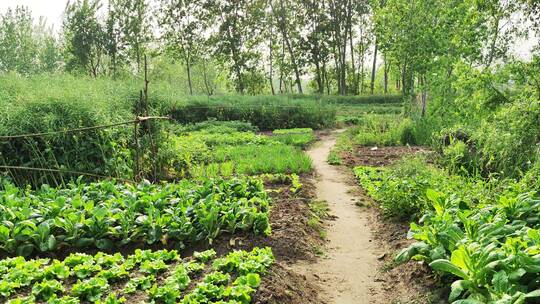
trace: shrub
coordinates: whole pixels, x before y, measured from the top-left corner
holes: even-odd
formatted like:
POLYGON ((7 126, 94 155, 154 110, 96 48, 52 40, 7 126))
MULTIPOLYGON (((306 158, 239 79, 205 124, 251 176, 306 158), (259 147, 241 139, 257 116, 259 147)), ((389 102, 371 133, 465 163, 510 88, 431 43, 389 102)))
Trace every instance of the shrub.
MULTIPOLYGON (((118 127, 114 128, 72 133, 62 133, 43 136, 11 139, 0 141, 0 164, 5 165, 44 168, 62 168, 68 170, 110 176, 129 178, 132 174, 132 165, 130 145, 131 128, 118 127)), ((9 111, 4 113, 0 127, 0 135, 12 135, 47 132, 107 124, 114 121, 115 117, 108 117, 99 111, 94 105, 75 103, 64 101, 51 101, 47 102, 28 102, 24 104, 11 107, 9 111)), ((63 179, 74 177, 36 171, 12 170, 10 175, 17 184, 28 184, 39 185, 44 183, 55 184, 61 184, 63 179)))
POLYGON ((336 111, 333 106, 324 104, 316 101, 296 101, 288 99, 284 97, 260 96, 215 96, 208 98, 193 97, 170 105, 170 109, 166 110, 172 117, 176 121, 183 124, 195 123, 207 120, 211 118, 222 121, 240 121, 249 122, 262 130, 272 130, 282 128, 304 127, 308 128, 317 129, 325 128, 333 126, 335 122, 336 111))
POLYGON ((359 96, 355 95, 344 96, 338 95, 292 95, 292 99, 305 99, 320 100, 321 102, 339 104, 349 104, 353 105, 364 104, 401 104, 403 101, 403 95, 363 95, 359 96))
POLYGON ((443 187, 442 185, 447 182, 445 172, 427 164, 423 158, 419 157, 407 157, 388 168, 382 168, 360 167, 355 168, 355 173, 362 187, 365 188, 369 195, 379 202, 385 215, 402 219, 408 219, 418 217, 419 213, 429 208, 425 194, 428 189, 437 186, 443 187))
POLYGON ((178 128, 180 132, 188 132, 199 131, 203 130, 209 133, 229 133, 234 131, 245 132, 257 132, 259 131, 257 127, 248 122, 238 121, 225 121, 209 120, 207 121, 199 122, 194 124, 184 125, 178 128))

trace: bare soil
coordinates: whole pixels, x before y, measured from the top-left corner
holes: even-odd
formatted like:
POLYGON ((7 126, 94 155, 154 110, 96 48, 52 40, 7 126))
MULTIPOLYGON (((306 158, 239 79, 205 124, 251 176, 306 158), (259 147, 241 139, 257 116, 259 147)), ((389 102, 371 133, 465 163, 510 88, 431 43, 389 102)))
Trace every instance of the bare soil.
POLYGON ((299 262, 294 268, 307 276, 308 280, 312 280, 319 283, 324 303, 356 304, 361 303, 387 303, 386 301, 377 302, 381 299, 385 299, 382 283, 377 280, 380 265, 378 258, 382 253, 373 240, 372 232, 369 226, 369 214, 356 207, 356 197, 351 194, 353 187, 347 184, 347 176, 336 167, 328 165, 326 160, 329 152, 335 143, 335 134, 327 136, 322 136, 321 141, 308 151, 318 175, 316 186, 318 199, 327 201, 331 212, 336 218, 327 228, 327 235, 326 258, 318 260, 314 263, 306 262, 299 262))

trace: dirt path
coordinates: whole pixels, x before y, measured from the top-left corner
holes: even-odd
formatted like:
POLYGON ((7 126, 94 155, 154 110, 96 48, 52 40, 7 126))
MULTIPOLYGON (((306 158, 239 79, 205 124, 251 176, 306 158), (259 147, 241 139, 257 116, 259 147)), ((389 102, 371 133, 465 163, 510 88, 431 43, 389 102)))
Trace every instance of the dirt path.
POLYGON ((321 281, 321 287, 328 303, 350 304, 367 303, 386 303, 382 289, 382 284, 376 281, 379 265, 378 258, 381 254, 372 238, 367 217, 355 203, 356 197, 349 193, 352 187, 347 182, 348 177, 337 168, 326 163, 329 150, 335 145, 335 133, 325 137, 308 151, 319 177, 316 184, 318 199, 327 201, 331 210, 331 214, 337 217, 327 229, 328 248, 325 253, 326 257, 321 259, 316 263, 301 265, 299 270, 309 277, 313 277, 321 281))

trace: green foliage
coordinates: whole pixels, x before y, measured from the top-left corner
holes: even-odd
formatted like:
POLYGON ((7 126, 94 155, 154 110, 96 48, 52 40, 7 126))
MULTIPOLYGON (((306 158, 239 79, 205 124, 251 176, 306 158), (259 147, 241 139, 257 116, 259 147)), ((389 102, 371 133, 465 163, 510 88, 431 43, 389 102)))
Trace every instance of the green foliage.
POLYGON ((96 0, 78 0, 66 6, 66 16, 64 24, 64 32, 67 52, 69 55, 66 65, 68 71, 78 71, 96 77, 100 71, 100 63, 102 55, 102 50, 106 42, 106 37, 105 30, 98 17, 98 12, 101 7, 100 1, 96 0))
POLYGON ((406 161, 386 169, 360 168, 355 169, 362 185, 380 203, 387 214, 396 216, 413 215, 421 220, 411 223, 409 236, 417 241, 397 255, 396 260, 401 263, 411 259, 426 261, 433 270, 453 281, 449 300, 453 303, 503 303, 510 300, 525 303, 525 299, 532 299, 538 296, 540 265, 537 231, 540 226, 540 220, 537 215, 540 208, 540 202, 534 193, 529 191, 525 182, 517 182, 513 180, 484 180, 452 175, 419 161, 404 160, 406 161))
MULTIPOLYGON (((7 303, 32 303, 44 301, 49 303, 66 304, 75 304, 81 302, 86 302, 102 304, 118 304, 126 302, 126 296, 138 291, 138 297, 142 296, 155 303, 200 303, 192 301, 197 300, 206 303, 217 300, 236 301, 240 303, 251 303, 251 297, 261 282, 260 275, 264 275, 274 261, 274 257, 270 248, 255 248, 251 251, 234 251, 221 258, 215 258, 215 251, 210 250, 203 253, 207 263, 213 260, 213 266, 206 271, 200 282, 182 298, 181 294, 190 286, 191 280, 190 275, 198 275, 206 269, 206 265, 202 263, 198 271, 193 271, 194 260, 181 261, 176 251, 161 250, 157 251, 145 250, 136 250, 134 254, 128 256, 124 259, 118 260, 115 255, 108 255, 100 252, 94 256, 84 255, 84 258, 99 263, 104 266, 108 263, 104 259, 115 262, 108 267, 134 268, 126 284, 115 281, 110 281, 97 275, 83 280, 79 280, 70 288, 64 288, 65 283, 72 282, 72 276, 59 280, 50 280, 40 276, 39 272, 45 267, 50 267, 48 260, 26 260, 21 257, 7 259, 0 261, 0 267, 10 267, 4 270, 2 283, 10 283, 9 294, 0 294, 0 299, 4 300, 11 295, 23 294, 25 286, 33 285, 31 297, 14 297, 7 303), (169 271, 153 274, 141 274, 140 271, 150 263, 158 263, 166 266, 169 271), (28 283, 24 285, 17 284, 22 273, 33 279, 28 283), (127 265, 134 263, 131 267, 127 265)), ((81 259, 81 254, 72 254, 61 263, 68 263, 67 259, 73 261, 81 259)))
POLYGON ((538 60, 535 55, 529 63, 511 61, 504 65, 481 71, 464 64, 457 64, 449 84, 454 94, 447 98, 437 97, 432 102, 432 109, 427 117, 414 119, 413 133, 419 143, 433 145, 447 166, 456 172, 467 175, 479 174, 485 177, 493 174, 507 177, 518 178, 534 166, 538 156, 537 145, 538 139, 534 136, 537 132, 539 111, 538 102, 540 95, 533 75, 538 69, 538 60))
MULTIPOLYGON (((254 175, 269 173, 305 173, 311 171, 311 161, 297 146, 303 147, 316 139, 311 129, 281 129, 271 136, 259 135, 252 132, 241 132, 224 124, 221 128, 212 123, 204 124, 178 128, 181 135, 177 136, 171 134, 164 147, 160 152, 162 161, 165 165, 166 176, 173 178, 191 177, 197 179, 201 178, 226 177, 245 174, 254 175), (189 130, 193 129, 197 131, 185 131, 185 129, 189 130)), ((246 126, 241 124, 237 126, 242 129, 246 126)))
POLYGON ((185 132, 201 131, 203 130, 210 133, 227 133, 228 130, 242 132, 255 132, 259 131, 257 127, 248 122, 238 121, 219 121, 210 119, 210 120, 200 122, 188 125, 182 125, 180 128, 180 132, 184 133, 185 132))
POLYGON ((218 148, 215 152, 213 160, 218 163, 225 164, 232 162, 234 173, 253 175, 268 173, 294 173, 298 174, 310 172, 312 167, 311 159, 298 148, 284 145, 266 145, 262 146, 246 145, 218 148))
POLYGON ((32 295, 33 295, 38 299, 45 300, 43 301, 48 301, 52 296, 57 294, 58 293, 64 292, 64 288, 62 284, 60 282, 56 280, 45 280, 43 281, 33 285, 32 290, 32 295))
POLYGON ((276 140, 286 145, 298 146, 304 148, 316 140, 316 137, 312 129, 308 128, 295 128, 291 129, 278 129, 273 131, 272 139, 276 140))
POLYGON ((355 126, 349 128, 343 136, 345 137, 349 137, 352 144, 369 146, 378 145, 386 146, 405 145, 413 145, 417 143, 416 137, 411 129, 413 126, 411 119, 405 119, 397 115, 380 115, 375 114, 371 115, 366 115, 359 118, 355 126))
POLYGON ((201 252, 194 252, 193 257, 199 262, 205 263, 209 261, 215 257, 216 255, 216 254, 215 250, 211 249, 201 252))
POLYGON ((334 95, 292 95, 292 99, 312 99, 319 100, 322 102, 334 104, 347 104, 351 105, 372 104, 401 104, 403 101, 403 96, 399 95, 350 95, 346 96, 334 95))
MULTIPOLYGON (((65 75, 54 76, 36 76, 26 79, 12 75, 0 76, 0 108, 4 114, 0 119, 0 136, 47 132, 102 125, 132 120, 133 102, 141 85, 136 79, 110 81, 104 78, 92 79, 83 77, 77 78, 65 75)), ((277 141, 253 133, 258 123, 265 128, 308 127, 327 127, 334 124, 335 114, 331 107, 321 107, 314 101, 292 101, 284 97, 224 97, 212 97, 208 104, 224 102, 235 108, 227 108, 234 117, 225 117, 229 122, 213 121, 179 127, 174 126, 167 128, 173 131, 158 133, 158 175, 164 178, 176 178, 189 177, 189 171, 197 164, 204 164, 210 161, 208 151, 211 146, 246 143, 264 144, 277 141), (245 108, 244 104, 255 107, 255 112, 245 108), (234 103, 240 98, 240 104, 234 103), (239 122, 238 119, 251 122, 239 122)), ((133 125, 127 125, 102 130, 42 136, 29 139, 25 138, 1 141, 0 146, 0 164, 5 165, 60 169, 128 179, 133 178, 133 125)), ((64 184, 77 176, 71 173, 46 173, 38 171, 12 169, 7 172, 16 184, 21 186, 29 183, 36 187, 45 183, 53 185, 64 184)), ((166 115, 175 110, 178 91, 162 83, 151 83, 155 89, 150 96, 151 115, 166 115)), ((303 146, 312 140, 312 135, 290 135, 275 137, 285 142, 303 146)), ((155 161, 149 154, 150 149, 142 149, 145 154, 139 156, 144 174, 148 174, 155 161)), ((201 97, 191 97, 180 101, 179 105, 195 102, 201 97)), ((195 121, 212 117, 202 113, 195 121)), ((141 140, 143 147, 148 145, 148 140, 141 140)), ((219 110, 210 107, 209 111, 219 110)))
POLYGON ((18 6, 13 9, 9 7, 4 15, 0 14, 0 71, 5 72, 16 72, 23 75, 27 75, 44 72, 56 72, 59 67, 61 59, 60 52, 61 52, 59 43, 52 33, 52 29, 42 20, 35 22, 28 8, 23 6, 18 6))
POLYGON ((426 194, 434 208, 426 212, 423 217, 424 221, 419 225, 411 224, 411 234, 422 246, 415 245, 403 251, 397 258, 402 261, 409 257, 428 261, 433 269, 457 280, 452 284, 451 302, 461 299, 473 300, 488 303, 493 303, 507 299, 523 301, 527 298, 537 297, 537 291, 540 287, 536 279, 540 270, 537 230, 539 223, 538 217, 530 216, 538 212, 540 203, 529 194, 519 192, 519 188, 513 188, 497 199, 474 205, 459 194, 450 196, 431 190, 426 194))
POLYGON ((78 282, 72 286, 71 292, 73 295, 83 299, 87 301, 94 302, 100 299, 102 295, 109 287, 107 280, 102 278, 95 277, 84 281, 76 281, 78 282))
POLYGON ((372 197, 380 203, 383 211, 387 216, 408 219, 415 217, 429 207, 425 194, 427 189, 435 185, 441 187, 448 181, 444 172, 426 164, 424 159, 420 158, 405 158, 389 168, 355 167, 355 173, 361 185, 368 193, 372 197))
MULTIPOLYGON (((153 185, 147 182, 136 185, 105 182, 88 184, 80 183, 71 183, 68 188, 58 189, 45 186, 35 191, 21 189, 9 184, 4 184, 0 194, 1 210, 0 247, 3 253, 27 256, 36 251, 45 252, 68 246, 80 248, 92 247, 107 250, 130 243, 142 243, 153 244, 174 241, 182 243, 214 239, 223 231, 252 230, 258 233, 269 233, 270 229, 268 218, 269 201, 261 181, 254 179, 234 179, 230 180, 215 180, 194 184, 185 181, 178 184, 169 184, 153 185)), ((84 278, 97 271, 101 270, 99 266, 86 262, 81 256, 81 262, 70 259, 66 265, 73 268, 78 277, 84 278)))
POLYGON ((324 103, 311 100, 294 100, 281 96, 212 96, 208 98, 191 97, 180 103, 170 105, 170 115, 177 121, 184 124, 201 122, 213 118, 222 121, 244 121, 248 122, 262 130, 272 130, 282 128, 305 128, 320 129, 330 127, 335 123, 335 107, 324 103))

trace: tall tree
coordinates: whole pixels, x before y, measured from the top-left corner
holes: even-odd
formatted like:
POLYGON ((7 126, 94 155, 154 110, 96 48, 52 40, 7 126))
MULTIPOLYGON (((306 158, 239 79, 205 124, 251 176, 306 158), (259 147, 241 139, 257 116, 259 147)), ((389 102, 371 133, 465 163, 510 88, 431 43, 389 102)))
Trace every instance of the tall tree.
POLYGON ((302 2, 306 17, 306 30, 307 34, 300 44, 303 48, 303 52, 307 53, 308 62, 314 66, 315 72, 315 79, 317 86, 317 93, 323 95, 325 87, 326 67, 325 63, 329 60, 330 56, 329 42, 330 36, 329 26, 330 28, 329 20, 326 13, 326 3, 321 1, 313 0, 303 0, 302 2))
POLYGON ((7 71, 15 71, 24 74, 30 74, 36 70, 38 62, 39 46, 39 41, 35 38, 33 19, 27 7, 17 6, 14 10, 8 9, 4 16, 0 15, 0 70, 7 71))
POLYGON ((185 66, 188 79, 189 94, 193 94, 192 73, 192 66, 204 53, 204 44, 203 33, 207 27, 205 16, 208 14, 202 1, 196 0, 161 0, 161 13, 159 23, 162 29, 163 34, 161 38, 167 51, 174 58, 183 61, 185 66))
POLYGON ((126 52, 125 54, 126 46, 122 26, 120 22, 119 16, 122 15, 122 6, 120 0, 109 0, 105 30, 105 48, 106 52, 110 58, 110 73, 112 77, 116 77, 118 70, 128 60, 126 52))
POLYGON ((260 90, 260 87, 265 81, 260 72, 258 64, 262 55, 257 50, 260 44, 262 37, 258 21, 264 17, 264 6, 265 2, 260 0, 244 0, 230 1, 206 0, 205 5, 209 10, 210 24, 216 25, 212 28, 213 32, 209 40, 209 45, 213 45, 213 53, 216 59, 222 64, 228 67, 236 92, 243 94, 247 91, 252 93, 260 90))
POLYGON ((126 47, 127 54, 131 60, 135 62, 137 68, 137 72, 140 73, 143 65, 143 59, 148 47, 148 44, 152 41, 153 35, 152 33, 149 0, 115 0, 116 10, 116 17, 118 20, 122 33, 122 38, 126 47))
POLYGON ((283 42, 287 49, 291 61, 291 65, 295 75, 295 80, 299 94, 303 94, 303 91, 301 81, 301 76, 299 60, 297 50, 294 41, 297 34, 293 32, 293 29, 301 27, 298 11, 299 11, 295 1, 291 1, 277 0, 277 3, 271 0, 270 3, 272 11, 277 21, 277 25, 282 37, 283 42), (292 15, 293 11, 297 17, 294 21, 291 15, 292 15))
POLYGON ((106 35, 104 27, 98 18, 98 12, 101 7, 100 0, 76 0, 66 6, 65 19, 63 25, 63 30, 67 55, 66 62, 66 68, 70 71, 74 71, 79 70, 87 73, 96 78, 103 68, 103 62, 105 39, 106 35))

